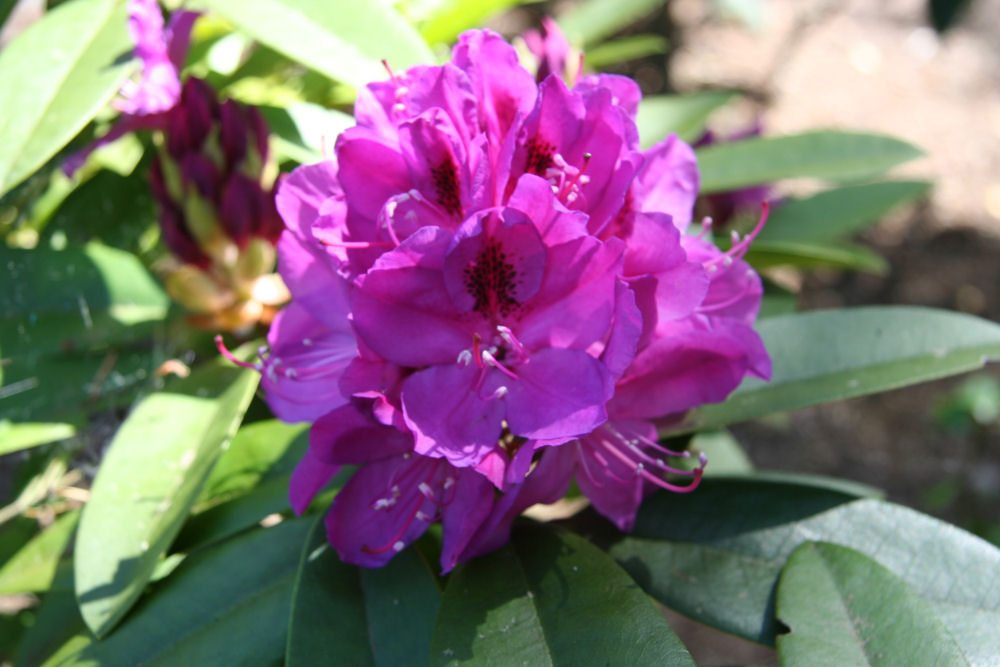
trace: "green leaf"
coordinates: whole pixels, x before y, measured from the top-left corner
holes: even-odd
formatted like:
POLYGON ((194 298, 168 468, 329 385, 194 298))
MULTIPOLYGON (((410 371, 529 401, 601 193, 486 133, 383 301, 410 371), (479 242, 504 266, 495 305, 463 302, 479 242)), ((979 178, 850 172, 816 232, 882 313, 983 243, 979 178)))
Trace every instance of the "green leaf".
POLYGON ((449 578, 432 642, 431 665, 480 664, 580 665, 585 664, 659 665, 694 665, 689 654, 651 601, 613 561, 581 537, 548 525, 526 525, 515 528, 510 544, 493 553, 460 565, 449 578))
POLYGON ((274 143, 279 154, 303 164, 310 164, 324 159, 324 151, 332 151, 337 137, 342 131, 355 124, 354 118, 347 114, 307 102, 294 102, 285 107, 263 106, 258 107, 267 122, 274 143))
POLYGON ((395 556, 389 564, 380 569, 366 569, 342 563, 327 541, 323 517, 319 517, 305 546, 295 585, 289 627, 286 662, 289 666, 324 664, 381 665, 421 664, 429 652, 431 633, 440 603, 440 595, 432 566, 418 549, 412 547, 395 556), (328 619, 337 619, 334 625, 328 619))
POLYGON ((849 235, 876 221, 897 206, 924 196, 930 188, 930 183, 923 181, 889 181, 876 183, 848 186, 825 191, 804 199, 788 200, 773 208, 766 225, 757 238, 755 244, 763 241, 806 242, 824 242, 849 235))
POLYGON ((614 65, 654 55, 666 53, 668 42, 662 35, 654 34, 638 34, 605 42, 588 50, 585 54, 585 64, 588 68, 598 70, 614 65))
POLYGON ((40 665, 53 653, 73 637, 86 632, 77 604, 73 590, 73 576, 71 563, 65 562, 59 566, 51 589, 45 593, 37 610, 34 623, 23 637, 14 660, 14 665, 40 665))
POLYGON ((0 455, 6 454, 25 449, 72 437, 77 432, 73 424, 61 423, 13 423, 8 420, 0 420, 0 455))
POLYGON ((137 258, 133 254, 91 242, 83 247, 59 251, 46 249, 24 250, 0 248, 0 263, 11 286, 0 293, 0 341, 4 356, 32 355, 104 347, 113 342, 137 339, 149 333, 151 326, 166 317, 170 303, 168 297, 137 258))
POLYGON ((568 10, 558 16, 558 23, 569 40, 574 43, 590 46, 617 32, 651 13, 663 5, 664 0, 583 0, 568 6, 568 10))
MULTIPOLYGON (((303 542, 312 522, 300 519, 285 521, 271 528, 250 531, 186 559, 168 578, 157 584, 115 632, 104 640, 92 640, 88 634, 77 635, 64 645, 46 664, 163 664, 168 665, 279 664, 284 652, 293 583, 303 542)), ((336 626, 337 619, 320 619, 329 628, 336 626)))
POLYGON ((139 403, 117 433, 106 454, 91 491, 91 498, 84 510, 76 541, 75 566, 77 592, 83 617, 95 635, 104 636, 131 607, 180 528, 223 447, 236 431, 260 378, 254 370, 237 368, 220 359, 204 366, 166 390, 149 395, 139 403))
POLYGON ((59 517, 53 524, 29 541, 11 558, 0 567, 0 594, 42 592, 52 584, 60 558, 65 551, 78 521, 80 511, 74 510, 59 517))
POLYGON ((371 81, 386 79, 386 72, 380 61, 384 59, 395 69, 401 70, 413 65, 432 63, 434 59, 432 52, 416 30, 389 5, 382 2, 333 3, 304 0, 203 0, 204 6, 220 14, 260 42, 329 77, 360 87, 371 81))
MULTIPOLYGON (((709 463, 706 467, 704 474, 708 476, 751 474, 755 471, 750 460, 736 439, 726 430, 698 432, 691 438, 689 449, 694 452, 704 453, 708 458, 709 463)), ((691 468, 695 467, 697 460, 693 457, 682 461, 690 464, 691 468)))
POLYGON ((79 132, 113 96, 131 69, 129 54, 133 46, 126 30, 126 3, 110 0, 77 0, 66 3, 47 13, 0 53, 0 94, 5 112, 0 118, 0 195, 8 191, 40 167, 79 132))
POLYGON ((639 510, 633 535, 614 535, 609 551, 643 588, 662 603, 701 622, 754 641, 773 644, 776 631, 773 607, 776 580, 790 553, 805 540, 824 540, 853 548, 877 560, 932 604, 937 615, 974 661, 986 664, 1000 642, 1000 550, 975 536, 904 507, 873 499, 857 499, 845 490, 803 482, 738 479, 706 479, 696 493, 683 496, 663 492, 647 499, 639 510))
POLYGON ((729 91, 707 91, 680 95, 661 95, 644 97, 640 103, 636 120, 642 147, 647 148, 662 140, 671 133, 676 133, 683 141, 694 142, 704 131, 707 119, 714 111, 723 106, 735 97, 736 93, 729 91))
POLYGON ((923 155, 919 149, 899 139, 882 135, 827 130, 779 137, 751 138, 740 141, 715 144, 697 150, 702 194, 731 190, 775 181, 786 178, 811 177, 837 181, 863 179, 877 176, 894 166, 923 155))
POLYGON ((803 268, 814 268, 820 266, 864 271, 877 275, 886 275, 890 269, 888 263, 881 255, 866 247, 845 242, 819 242, 755 240, 746 256, 746 260, 757 269, 779 266, 789 266, 803 268))
POLYGON ((965 314, 919 307, 891 306, 808 312, 770 318, 759 322, 756 326, 772 358, 773 370, 770 383, 748 378, 722 403, 704 406, 691 412, 680 429, 697 429, 739 421, 787 410, 879 392, 972 370, 992 359, 1000 358, 1000 325, 965 314))
POLYGON ((803 664, 827 666, 888 664, 969 665, 957 643, 937 618, 930 603, 920 597, 902 580, 877 562, 852 549, 830 543, 805 542, 792 553, 782 573, 777 590, 777 616, 791 629, 791 633, 777 636, 777 644, 780 658, 784 664, 803 664))
POLYGON ((429 44, 452 44, 460 33, 468 29, 479 27, 492 16, 514 5, 525 4, 524 0, 479 0, 475 3, 464 0, 447 0, 438 4, 433 13, 420 28, 420 32, 429 44))

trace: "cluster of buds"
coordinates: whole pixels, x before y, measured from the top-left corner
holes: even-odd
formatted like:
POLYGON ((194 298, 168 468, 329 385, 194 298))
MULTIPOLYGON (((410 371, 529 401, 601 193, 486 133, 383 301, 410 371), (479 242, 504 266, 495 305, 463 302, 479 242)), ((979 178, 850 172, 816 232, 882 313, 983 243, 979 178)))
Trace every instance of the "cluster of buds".
POLYGON ((160 151, 150 168, 151 189, 157 203, 163 241, 174 254, 161 263, 167 290, 173 299, 195 313, 192 321, 205 327, 238 330, 252 326, 256 322, 269 323, 279 306, 289 298, 281 279, 274 272, 276 257, 275 244, 284 227, 274 205, 275 165, 268 161, 267 129, 258 111, 229 99, 220 103, 211 87, 197 78, 188 78, 183 85, 179 102, 165 113, 160 151))

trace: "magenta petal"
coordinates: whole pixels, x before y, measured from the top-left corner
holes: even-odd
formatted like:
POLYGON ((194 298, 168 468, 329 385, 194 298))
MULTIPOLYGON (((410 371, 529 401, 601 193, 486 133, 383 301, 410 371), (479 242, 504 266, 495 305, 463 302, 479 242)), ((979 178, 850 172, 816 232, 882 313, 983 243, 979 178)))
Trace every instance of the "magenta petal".
POLYGON ((449 572, 457 562, 459 556, 467 547, 477 531, 488 517, 494 505, 495 489, 485 477, 475 471, 467 469, 461 470, 453 470, 457 480, 454 490, 454 500, 446 505, 441 511, 442 533, 442 551, 440 560, 443 572, 449 572))
POLYGON ((626 240, 627 246, 624 265, 624 276, 629 277, 658 272, 673 268, 687 259, 680 242, 680 234, 669 215, 658 213, 635 213, 632 219, 631 232, 626 240))
POLYGON ((449 298, 441 268, 451 236, 443 228, 421 228, 394 250, 382 255, 368 273, 359 278, 350 296, 356 331, 363 342, 384 359, 403 366, 418 367, 436 364, 454 364, 460 351, 472 344, 472 330, 456 316, 461 314, 449 298))
POLYGON ((319 491, 323 489, 341 469, 341 465, 324 463, 307 450, 291 475, 289 486, 289 501, 296 514, 301 515, 308 507, 319 491))
POLYGON ((546 245, 551 246, 573 240, 586 234, 588 218, 586 214, 580 211, 569 211, 552 193, 551 185, 544 179, 533 174, 524 174, 519 179, 515 188, 508 201, 508 206, 525 214, 536 227, 546 245))
POLYGON ((311 238, 311 228, 319 216, 321 207, 328 198, 343 195, 337 179, 337 165, 331 161, 323 161, 315 164, 300 166, 282 179, 275 199, 278 211, 287 226, 302 238, 311 238))
POLYGON ((402 125, 399 130, 400 148, 409 170, 411 180, 417 190, 454 220, 459 221, 465 217, 463 212, 468 204, 469 164, 458 134, 449 117, 441 109, 432 109, 424 114, 402 125))
POLYGON ((370 411, 364 413, 353 403, 348 403, 328 413, 316 420, 310 430, 310 451, 316 459, 332 464, 361 464, 398 455, 411 450, 413 443, 412 436, 381 424, 374 419, 370 411))
POLYGON ((693 313, 696 308, 702 304, 709 287, 709 277, 702 265, 690 262, 686 262, 668 270, 656 274, 657 282, 656 290, 657 320, 663 322, 687 316, 693 313))
POLYGON ((400 456, 361 466, 338 494, 325 520, 329 542, 337 551, 342 561, 367 567, 382 567, 400 551, 421 536, 437 513, 438 507, 433 496, 442 494, 443 474, 448 468, 441 462, 418 456, 400 456))
POLYGON ((616 381, 623 375, 635 356, 638 344, 644 328, 643 317, 637 305, 634 291, 627 285, 620 281, 616 285, 616 295, 614 320, 607 344, 601 358, 610 374, 616 381))
POLYGON ((511 432, 515 435, 531 439, 545 439, 577 436, 591 431, 607 419, 605 403, 613 395, 613 381, 604 364, 582 351, 548 348, 534 354, 527 363, 521 364, 517 369, 518 380, 505 383, 509 391, 504 398, 508 406, 506 418, 511 432))
POLYGON ((645 160, 636 175, 642 198, 636 202, 636 209, 643 211, 656 211, 666 213, 672 217, 674 225, 683 232, 690 224, 693 207, 698 192, 699 178, 696 157, 691 147, 679 139, 674 134, 665 140, 653 146, 643 153, 645 160))
POLYGON ((484 371, 471 364, 465 366, 454 364, 435 366, 414 373, 404 382, 401 396, 405 419, 415 438, 415 451, 426 456, 447 458, 452 465, 459 467, 476 466, 496 447, 501 431, 501 422, 504 416, 505 404, 501 398, 489 398, 488 388, 492 387, 491 382, 485 387, 479 387, 481 373, 487 373, 499 376, 501 371, 493 369, 484 371))
POLYGON ((374 221, 386 201, 394 195, 409 191, 412 187, 409 170, 397 148, 388 144, 387 140, 362 127, 354 127, 346 130, 338 137, 335 150, 339 167, 338 177, 351 211, 367 220, 374 221))

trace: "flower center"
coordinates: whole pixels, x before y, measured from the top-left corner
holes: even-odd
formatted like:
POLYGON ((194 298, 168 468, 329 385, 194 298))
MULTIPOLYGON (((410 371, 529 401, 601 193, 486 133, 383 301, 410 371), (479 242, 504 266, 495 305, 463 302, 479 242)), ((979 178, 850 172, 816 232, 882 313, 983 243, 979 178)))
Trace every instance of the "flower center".
POLYGON ((457 170, 453 160, 450 155, 446 155, 444 159, 435 167, 430 170, 436 192, 438 204, 453 216, 461 217, 462 212, 459 192, 457 170))
POLYGON ((517 272, 500 245, 494 242, 487 242, 480 252, 476 260, 465 267, 463 274, 466 290, 475 300, 474 310, 487 317, 499 314, 506 316, 519 305, 513 295, 516 285, 517 272))

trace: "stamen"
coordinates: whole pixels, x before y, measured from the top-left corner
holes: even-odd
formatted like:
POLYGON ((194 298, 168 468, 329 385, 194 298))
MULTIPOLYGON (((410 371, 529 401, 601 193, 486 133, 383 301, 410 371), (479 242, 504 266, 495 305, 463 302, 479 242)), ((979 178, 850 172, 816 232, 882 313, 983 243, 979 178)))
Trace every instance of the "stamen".
POLYGON ((507 368, 501 363, 487 350, 483 350, 481 354, 483 361, 487 364, 496 368, 512 379, 517 380, 518 376, 514 372, 507 368))
POLYGON ((420 512, 420 508, 426 498, 419 497, 408 518, 400 530, 384 545, 380 547, 374 548, 364 545, 360 548, 366 553, 374 555, 384 553, 391 549, 397 552, 401 550, 406 546, 402 539, 420 512))
POLYGON ((767 220, 769 212, 769 202, 762 200, 761 205, 762 211, 761 216, 753 230, 747 236, 740 240, 736 234, 733 238, 733 244, 731 248, 724 253, 714 258, 703 263, 703 265, 711 272, 715 271, 710 267, 717 266, 720 262, 727 268, 732 265, 735 259, 741 259, 745 255, 754 239, 759 235, 767 220))
POLYGON ((528 352, 516 337, 508 326, 498 325, 496 329, 500 336, 512 349, 518 357, 518 361, 524 363, 529 357, 528 352))
POLYGON ((251 369, 261 372, 263 368, 263 364, 259 363, 255 364, 243 361, 235 357, 229 349, 225 346, 222 334, 217 334, 214 339, 216 346, 220 353, 224 357, 232 363, 240 367, 251 369))

